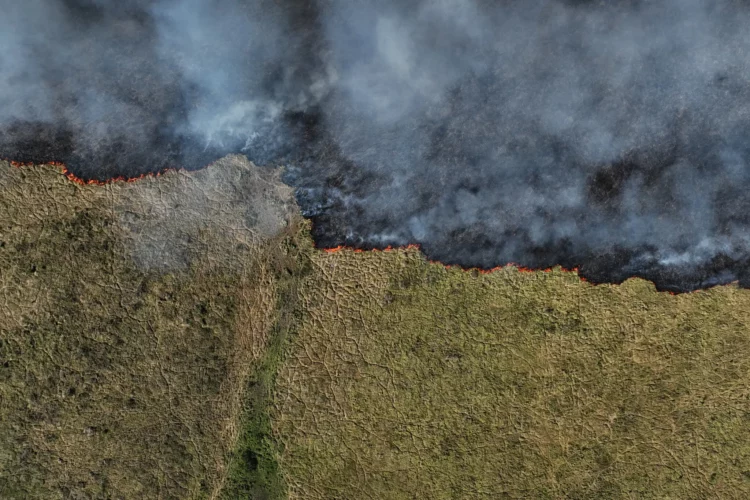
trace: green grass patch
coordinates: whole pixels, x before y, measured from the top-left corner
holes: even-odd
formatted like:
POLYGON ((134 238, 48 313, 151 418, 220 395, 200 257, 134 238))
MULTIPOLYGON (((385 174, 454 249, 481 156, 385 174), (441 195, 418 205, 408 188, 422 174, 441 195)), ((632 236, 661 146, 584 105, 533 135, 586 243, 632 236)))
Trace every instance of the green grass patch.
POLYGON ((255 364, 246 388, 241 430, 236 447, 229 460, 228 477, 220 497, 228 500, 244 499, 263 500, 279 500, 287 497, 286 485, 277 460, 279 452, 277 443, 273 438, 270 411, 279 365, 283 362, 284 353, 295 333, 295 328, 301 318, 299 288, 300 281, 311 272, 312 244, 308 224, 301 224, 297 230, 291 230, 292 234, 281 241, 272 243, 279 246, 282 251, 274 254, 279 257, 272 263, 277 282, 277 318, 270 336, 263 358, 255 364))

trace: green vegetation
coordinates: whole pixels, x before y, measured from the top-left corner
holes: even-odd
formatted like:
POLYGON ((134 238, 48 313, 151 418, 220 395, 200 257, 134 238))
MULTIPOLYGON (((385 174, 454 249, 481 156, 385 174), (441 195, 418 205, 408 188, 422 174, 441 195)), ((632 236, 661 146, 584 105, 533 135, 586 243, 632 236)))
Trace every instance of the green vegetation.
POLYGON ((273 268, 278 281, 277 317, 263 358, 255 364, 247 384, 241 431, 229 465, 229 477, 220 496, 228 500, 239 499, 274 500, 286 498, 286 487, 276 459, 277 451, 273 441, 269 411, 277 373, 283 358, 284 350, 294 332, 294 328, 300 317, 298 284, 309 272, 313 249, 306 225, 302 225, 279 245, 284 250, 275 254, 283 258, 275 260, 273 268))

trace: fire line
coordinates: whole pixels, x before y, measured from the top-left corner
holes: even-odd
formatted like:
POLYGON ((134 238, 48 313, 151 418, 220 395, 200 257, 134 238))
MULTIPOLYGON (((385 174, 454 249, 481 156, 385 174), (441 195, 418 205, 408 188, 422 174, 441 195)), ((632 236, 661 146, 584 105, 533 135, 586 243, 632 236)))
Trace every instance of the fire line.
MULTIPOLYGON (((111 183, 122 182, 136 182, 145 178, 158 177, 172 170, 177 171, 188 172, 183 168, 167 168, 158 172, 141 174, 133 177, 118 176, 102 181, 94 179, 82 179, 70 171, 64 163, 52 161, 40 164, 57 167, 66 178, 72 182, 84 186, 104 186, 111 183)), ((508 268, 515 267, 519 272, 528 273, 542 272, 547 273, 554 271, 552 267, 536 269, 523 266, 511 262, 488 269, 472 267, 467 268, 457 265, 449 265, 438 261, 428 260, 429 263, 440 265, 446 269, 457 268, 466 272, 475 272, 485 275, 508 268)), ((409 250, 417 250, 421 252, 420 244, 408 244, 403 246, 388 246, 382 249, 375 248, 368 250, 341 245, 329 248, 315 248, 325 253, 335 253, 341 251, 351 251, 355 253, 374 252, 389 252, 409 250)), ((13 167, 21 168, 36 165, 32 162, 19 162, 11 160, 7 160, 13 167)), ((589 282, 586 278, 578 275, 578 267, 568 269, 560 266, 561 271, 567 273, 575 273, 582 282, 589 282)), ((677 293, 670 291, 665 291, 671 295, 677 295, 677 293)), ((688 293, 694 293, 701 290, 698 289, 688 293)), ((212 162, 204 168, 214 164, 212 162)))

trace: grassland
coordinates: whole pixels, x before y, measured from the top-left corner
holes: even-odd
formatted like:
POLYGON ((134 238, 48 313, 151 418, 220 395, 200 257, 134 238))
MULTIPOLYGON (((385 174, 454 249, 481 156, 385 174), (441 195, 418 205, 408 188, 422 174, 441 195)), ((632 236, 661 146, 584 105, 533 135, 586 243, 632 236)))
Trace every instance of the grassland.
POLYGON ((273 171, 256 168, 237 156, 196 173, 173 172, 162 177, 96 186, 75 184, 53 166, 15 168, 0 162, 0 498, 123 498, 319 499, 590 498, 750 498, 750 291, 728 286, 677 296, 657 292, 650 283, 636 278, 618 286, 593 286, 564 271, 526 273, 510 267, 486 275, 429 263, 415 250, 364 252, 315 250, 289 191, 273 171))
POLYGON ((316 253, 314 267, 301 288, 304 316, 278 376, 272 421, 291 498, 383 499, 541 498, 748 498, 750 487, 750 293, 730 286, 677 296, 656 292, 651 283, 633 278, 620 286, 593 286, 564 271, 523 273, 511 267, 486 275, 429 264, 416 251, 356 252, 316 253))
POLYGON ((47 166, 16 168, 0 163, 0 437, 0 498, 213 498, 243 475, 231 469, 254 450, 237 448, 243 413, 249 412, 245 388, 266 355, 266 347, 277 318, 278 285, 294 273, 293 244, 299 227, 291 210, 293 202, 275 175, 232 157, 221 164, 196 173, 173 172, 162 177, 102 186, 79 185, 69 180, 57 169, 47 166))

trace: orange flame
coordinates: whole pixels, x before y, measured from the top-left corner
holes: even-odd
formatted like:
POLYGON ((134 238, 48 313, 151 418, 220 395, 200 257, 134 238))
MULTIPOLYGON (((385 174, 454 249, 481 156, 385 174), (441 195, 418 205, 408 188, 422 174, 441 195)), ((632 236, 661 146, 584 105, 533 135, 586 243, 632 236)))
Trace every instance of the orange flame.
MULTIPOLYGON (((536 269, 522 266, 512 262, 510 262, 504 265, 486 269, 474 267, 464 267, 457 265, 452 265, 444 264, 439 261, 428 260, 429 263, 434 264, 441 265, 446 269, 456 268, 466 272, 477 272, 484 275, 493 273, 508 268, 516 268, 519 272, 530 273, 543 272, 548 273, 553 271, 552 267, 536 269)), ((408 244, 408 245, 397 247, 387 246, 381 250, 376 248, 368 251, 377 252, 381 251, 388 252, 403 250, 422 250, 418 244, 408 244)), ((350 251, 356 253, 362 253, 369 250, 365 250, 341 245, 336 247, 319 249, 326 253, 335 253, 341 251, 350 251)), ((585 277, 578 275, 579 267, 574 267, 569 269, 559 266, 560 271, 567 273, 575 273, 580 281, 589 283, 585 277)), ((665 292, 675 297, 678 293, 666 290, 665 292)), ((687 293, 698 293, 701 289, 697 289, 687 293)))
MULTIPOLYGON (((477 272, 480 274, 490 274, 507 268, 514 267, 519 271, 528 273, 543 272, 548 273, 554 270, 550 267, 541 269, 537 269, 521 266, 515 263, 511 262, 504 265, 486 269, 474 267, 464 267, 457 265, 448 265, 438 261, 428 260, 432 264, 438 264, 447 269, 456 268, 466 272, 477 272)), ((416 250, 421 251, 420 244, 406 244, 408 245, 398 247, 388 246, 382 249, 375 248, 371 250, 367 250, 341 245, 335 247, 319 249, 326 253, 335 253, 341 251, 350 251, 354 253, 362 253, 367 251, 376 252, 389 252, 407 250, 416 250)), ((578 274, 578 267, 574 267, 570 269, 560 267, 561 272, 574 273, 578 274)), ((581 281, 587 282, 586 278, 579 275, 581 281)), ((674 295, 673 291, 669 293, 674 295)))
MULTIPOLYGON (((158 177, 169 171, 185 171, 185 168, 166 168, 158 172, 152 173, 151 172, 138 175, 133 177, 119 176, 102 181, 94 179, 84 179, 77 176, 69 170, 65 164, 61 162, 52 161, 42 163, 45 165, 50 165, 59 168, 62 174, 71 181, 77 184, 85 186, 88 185, 101 186, 116 182, 136 182, 142 179, 152 177, 158 177)), ((13 166, 19 168, 32 166, 37 163, 31 162, 19 162, 11 160, 8 162, 13 166)))

